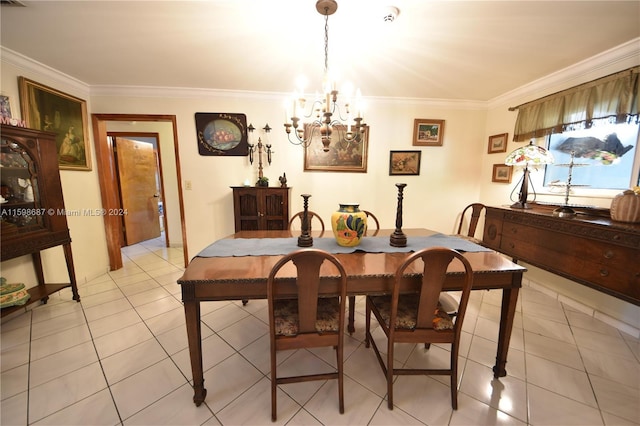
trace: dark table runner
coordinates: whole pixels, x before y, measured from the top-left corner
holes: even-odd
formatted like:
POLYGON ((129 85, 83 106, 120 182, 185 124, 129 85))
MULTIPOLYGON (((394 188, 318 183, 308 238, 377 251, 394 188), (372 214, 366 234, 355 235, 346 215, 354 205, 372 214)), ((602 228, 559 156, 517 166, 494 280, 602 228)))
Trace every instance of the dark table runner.
MULTIPOLYGON (((464 252, 479 252, 491 250, 465 239, 454 236, 439 234, 428 236, 408 237, 407 247, 392 247, 389 243, 389 237, 365 237, 357 247, 345 247, 339 246, 334 238, 313 238, 313 247, 327 251, 334 254, 351 253, 358 251, 372 253, 414 252, 423 248, 441 246, 464 252)), ((297 237, 290 238, 246 238, 222 239, 213 243, 198 253, 197 257, 230 257, 273 255, 284 255, 301 248, 297 246, 297 237)))

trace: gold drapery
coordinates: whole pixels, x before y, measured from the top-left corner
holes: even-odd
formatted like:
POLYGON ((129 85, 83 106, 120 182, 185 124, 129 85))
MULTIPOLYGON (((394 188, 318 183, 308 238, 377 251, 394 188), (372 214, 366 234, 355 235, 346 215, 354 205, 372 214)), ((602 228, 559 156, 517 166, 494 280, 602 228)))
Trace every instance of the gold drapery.
POLYGON ((638 123, 640 107, 640 65, 596 80, 508 109, 519 110, 514 132, 514 141, 521 142, 533 138, 579 128, 588 128, 598 121, 621 123, 634 121, 638 123))

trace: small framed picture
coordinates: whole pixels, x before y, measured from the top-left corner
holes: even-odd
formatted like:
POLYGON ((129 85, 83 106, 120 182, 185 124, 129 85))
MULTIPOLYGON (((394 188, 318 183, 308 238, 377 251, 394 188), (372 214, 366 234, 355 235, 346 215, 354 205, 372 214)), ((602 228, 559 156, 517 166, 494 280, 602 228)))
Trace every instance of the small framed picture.
POLYGON ((390 151, 389 175, 419 175, 420 169, 421 151, 390 151))
POLYGON ((511 183, 513 167, 503 164, 494 164, 493 167, 492 182, 505 183, 511 183))
POLYGON ((508 139, 508 133, 499 134, 495 135, 489 137, 488 146, 488 154, 495 153, 499 153, 506 152, 508 139))
POLYGON ((12 118, 12 114, 10 98, 8 96, 4 95, 0 95, 0 117, 5 118, 12 118))
POLYGON ((414 119, 413 146, 442 146, 443 144, 444 126, 445 120, 425 119, 414 119))

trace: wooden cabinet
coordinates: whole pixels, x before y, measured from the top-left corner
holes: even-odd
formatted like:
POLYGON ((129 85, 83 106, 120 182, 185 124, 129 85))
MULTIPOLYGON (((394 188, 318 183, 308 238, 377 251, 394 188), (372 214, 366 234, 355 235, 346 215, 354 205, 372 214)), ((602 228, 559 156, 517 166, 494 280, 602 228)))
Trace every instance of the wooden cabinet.
MULTIPOLYGON (((46 302, 49 295, 63 288, 71 286, 74 300, 80 301, 77 289, 71 249, 71 240, 67 223, 57 159, 55 134, 17 127, 2 125, 1 131, 0 160, 0 176, 2 197, 0 207, 1 243, 0 248, 2 261, 30 254, 32 257, 38 284, 29 290, 31 297, 28 303, 39 301, 46 302), (40 251, 60 245, 63 247, 69 278, 68 283, 46 283, 43 272, 40 251)), ((2 308, 2 317, 20 308, 19 307, 2 308)), ((12 277, 5 277, 10 283, 12 277)))
POLYGON ((290 188, 274 187, 232 187, 233 191, 235 227, 236 232, 243 230, 285 230, 288 228, 289 216, 289 196, 290 188))
POLYGON ((538 267, 640 306, 640 225, 616 222, 612 221, 604 209, 598 210, 587 209, 579 210, 579 214, 571 218, 561 218, 553 216, 553 206, 534 205, 533 209, 526 210, 496 207, 487 207, 483 240, 484 245, 500 252, 538 267))

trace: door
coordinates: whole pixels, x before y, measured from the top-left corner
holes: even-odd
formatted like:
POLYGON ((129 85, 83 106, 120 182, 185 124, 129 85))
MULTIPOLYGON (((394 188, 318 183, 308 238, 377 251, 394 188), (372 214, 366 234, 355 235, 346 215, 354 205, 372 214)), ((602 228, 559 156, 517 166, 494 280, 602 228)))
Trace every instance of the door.
POLYGON ((158 203, 159 199, 159 192, 157 178, 158 172, 156 155, 152 144, 116 137, 116 149, 121 198, 125 245, 131 245, 143 241, 160 237, 160 224, 158 203))

